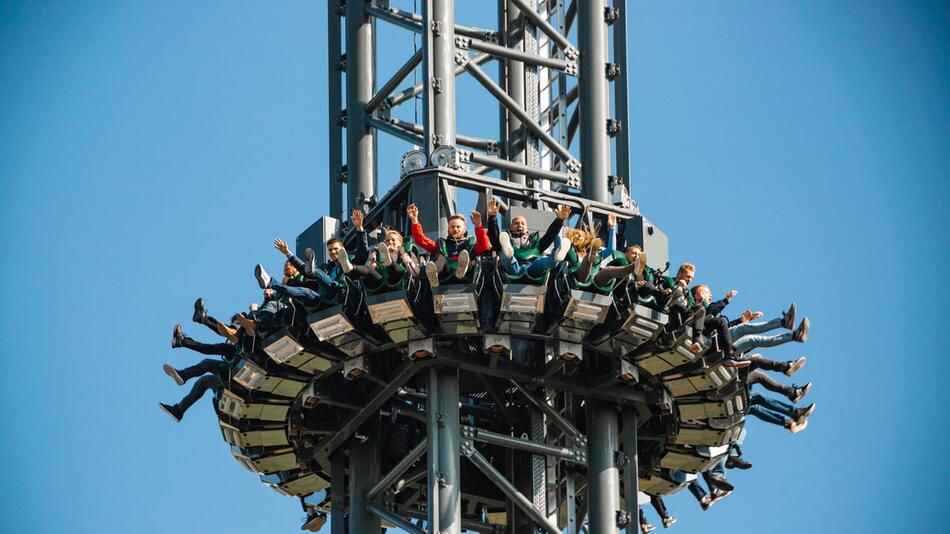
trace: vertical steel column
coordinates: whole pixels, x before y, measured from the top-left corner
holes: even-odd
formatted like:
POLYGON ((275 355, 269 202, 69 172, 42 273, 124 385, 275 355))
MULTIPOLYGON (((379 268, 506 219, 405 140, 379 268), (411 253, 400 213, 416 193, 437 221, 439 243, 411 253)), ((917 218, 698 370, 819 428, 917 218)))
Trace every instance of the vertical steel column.
POLYGON ((366 0, 346 0, 346 53, 347 165, 348 184, 347 191, 349 209, 366 209, 365 203, 376 194, 376 151, 375 136, 367 125, 365 107, 375 93, 374 25, 365 11, 366 0))
POLYGON ((424 97, 426 113, 426 119, 424 123, 425 150, 430 154, 437 146, 454 146, 456 142, 455 57, 454 0, 423 0, 423 42, 424 50, 423 69, 426 74, 424 97))
POLYGON ((459 534, 461 530, 461 490, 459 449, 460 443, 459 398, 458 371, 453 369, 432 369, 430 375, 427 409, 429 441, 428 485, 429 497, 429 523, 428 532, 442 534, 459 534))
POLYGON ((376 423, 372 423, 373 429, 368 433, 370 438, 361 443, 358 438, 351 439, 349 445, 350 456, 349 463, 349 489, 350 507, 348 519, 349 534, 381 532, 381 522, 379 517, 371 512, 367 505, 371 502, 368 498, 368 494, 380 478, 380 437, 376 423))
POLYGON ((347 534, 346 521, 346 494, 345 466, 346 457, 342 451, 337 451, 330 457, 331 465, 331 486, 330 490, 331 504, 331 511, 330 515, 331 527, 331 534, 347 534))
POLYGON ((624 466, 624 495, 625 509, 629 517, 629 521, 626 528, 626 534, 639 534, 638 474, 638 454, 637 449, 638 417, 636 409, 627 407, 623 409, 623 448, 626 458, 624 466))
MULTIPOLYGON (((507 116, 507 135, 508 143, 506 147, 507 158, 512 161, 520 163, 527 163, 526 159, 528 138, 526 130, 522 126, 521 120, 506 110, 502 110, 507 116)), ((505 5, 506 19, 503 45, 513 49, 523 50, 524 28, 520 10, 517 5, 509 1, 505 5)), ((503 86, 508 94, 521 108, 525 107, 524 63, 513 59, 506 59, 506 73, 503 86)), ((507 179, 512 182, 526 184, 526 175, 506 172, 507 179)))
POLYGON ((340 6, 338 0, 328 0, 327 33, 327 50, 328 116, 328 172, 329 194, 329 213, 331 217, 339 218, 343 211, 342 153, 343 149, 342 140, 342 129, 340 124, 342 111, 342 74, 340 70, 341 48, 341 29, 340 6))
POLYGON ((607 28, 604 19, 605 0, 584 0, 578 2, 578 39, 580 51, 580 70, 579 89, 581 173, 582 193, 584 197, 596 201, 605 202, 609 200, 608 179, 610 172, 610 144, 606 129, 609 109, 609 93, 606 75, 607 51, 607 28))
POLYGON ((615 138, 616 144, 616 173, 622 180, 628 191, 632 194, 631 186, 630 149, 630 136, 628 98, 628 73, 627 50, 627 0, 614 0, 614 7, 619 11, 619 18, 613 23, 614 62, 619 66, 620 70, 618 77, 614 79, 615 109, 615 119, 620 121, 621 127, 615 138))
POLYGON ((619 475, 615 459, 618 442, 618 422, 616 412, 613 406, 603 401, 587 399, 587 413, 588 461, 588 492, 590 532, 600 534, 618 534, 616 515, 620 499, 619 490, 619 475))

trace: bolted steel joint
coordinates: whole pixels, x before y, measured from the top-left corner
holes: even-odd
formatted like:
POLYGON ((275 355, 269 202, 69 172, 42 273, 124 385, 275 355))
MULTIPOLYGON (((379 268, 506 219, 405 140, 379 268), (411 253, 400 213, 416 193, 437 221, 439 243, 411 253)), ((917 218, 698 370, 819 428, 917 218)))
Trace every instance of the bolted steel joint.
POLYGON ((345 14, 346 0, 341 0, 338 2, 337 9, 337 14, 341 16, 345 16, 345 14))
POLYGON ((346 127, 347 125, 347 111, 345 110, 341 110, 340 114, 337 120, 338 125, 342 127, 346 127))
POLYGON ((468 64, 469 60, 468 54, 463 49, 455 53, 454 62, 458 65, 463 67, 468 64))
POLYGON ((337 175, 337 177, 340 182, 345 184, 348 183, 348 171, 345 164, 342 168, 341 170, 337 175))
POLYGON ((604 8, 604 21, 608 24, 612 24, 619 19, 619 10, 615 7, 610 6, 604 8))
POLYGON ((489 43, 498 43, 498 33, 491 31, 486 31, 482 36, 483 40, 489 43))
POLYGON ((438 77, 433 77, 431 81, 431 85, 435 94, 442 94, 442 79, 438 77))
POLYGON ((623 528, 630 524, 631 519, 631 515, 627 511, 623 510, 616 510, 616 526, 619 528, 623 528))
POLYGON ((573 158, 565 163, 567 168, 570 173, 576 173, 580 172, 581 168, 581 163, 577 159, 573 158))
POLYGON ((462 50, 466 50, 470 48, 471 39, 467 37, 463 36, 456 36, 455 43, 456 48, 462 50))
POLYGON ((614 80, 621 73, 619 65, 609 62, 605 64, 605 75, 608 80, 614 80))
POLYGON ((431 24, 431 30, 434 36, 439 37, 437 36, 441 36, 442 32, 442 28, 441 21, 433 20, 431 24))
POLYGON ((628 463, 629 459, 628 455, 626 453, 619 451, 615 451, 615 456, 614 461, 615 465, 619 468, 623 468, 628 463))
POLYGON ((614 137, 621 131, 622 127, 622 122, 618 120, 614 119, 607 119, 606 129, 609 137, 614 137))
POLYGON ((564 70, 565 74, 575 76, 578 74, 578 64, 575 60, 571 60, 566 63, 564 70))
POLYGON ((339 58, 336 65, 336 70, 340 71, 341 72, 346 72, 346 54, 342 54, 339 58))
POLYGON ((579 52, 577 48, 571 46, 564 50, 565 57, 569 60, 577 60, 579 56, 579 52))
POLYGON ((439 472, 437 475, 437 483, 441 489, 447 486, 446 480, 446 476, 444 472, 439 472))

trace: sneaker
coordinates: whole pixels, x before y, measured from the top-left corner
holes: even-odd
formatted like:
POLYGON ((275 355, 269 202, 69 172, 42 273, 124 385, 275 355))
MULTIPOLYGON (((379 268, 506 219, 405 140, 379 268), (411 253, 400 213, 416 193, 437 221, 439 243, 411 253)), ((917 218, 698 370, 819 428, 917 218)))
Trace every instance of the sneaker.
POLYGON ((673 516, 668 516, 663 518, 662 517, 663 526, 664 528, 668 528, 671 526, 676 523, 676 518, 673 516))
POLYGON ((603 247, 603 242, 601 238, 594 238, 591 243, 587 252, 587 261, 593 262, 596 260, 599 253, 603 247))
POLYGON ((803 430, 807 427, 808 423, 808 419, 806 418, 800 422, 792 421, 784 426, 789 430, 790 433, 795 434, 803 430))
POLYGON ((176 405, 170 405, 163 403, 159 403, 161 409, 171 417, 177 422, 181 421, 183 414, 180 410, 176 405))
POLYGON ((787 311, 783 313, 782 323, 781 326, 786 329, 793 330, 796 311, 796 304, 792 303, 787 311))
POLYGON ((784 373, 785 375, 790 377, 792 376, 805 365, 807 359, 803 356, 793 361, 788 361, 788 366, 784 373))
POLYGON ((797 403, 809 392, 812 387, 812 383, 808 383, 801 387, 795 387, 794 391, 794 395, 789 398, 792 403, 797 403))
POLYGON ((694 354, 699 354, 702 350, 702 346, 700 342, 699 341, 695 341, 689 346, 689 351, 694 354))
POLYGON ((435 262, 429 261, 425 266, 426 275, 429 281, 430 287, 434 288, 439 286, 438 267, 435 262))
POLYGON ((566 257, 572 245, 569 239, 565 237, 562 237, 559 239, 560 243, 555 254, 555 261, 559 262, 563 261, 566 257))
POLYGON ((723 491, 730 492, 734 490, 734 486, 730 483, 724 478, 720 475, 711 473, 707 473, 705 478, 708 484, 723 491))
POLYGON ((346 249, 341 247, 338 257, 338 262, 344 274, 348 273, 352 270, 353 266, 350 260, 346 249))
POLYGON ((381 242, 377 244, 376 249, 377 253, 382 261, 383 267, 391 267, 393 260, 387 245, 381 242))
POLYGON ((743 368, 747 367, 751 365, 751 361, 732 358, 728 357, 722 361, 722 366, 730 368, 743 368))
POLYGON ((178 386, 184 385, 185 381, 180 375, 177 370, 168 364, 164 364, 163 369, 166 374, 176 382, 178 386))
POLYGON ((266 272, 261 264, 257 264, 255 267, 254 274, 258 282, 261 289, 267 289, 271 284, 272 280, 268 273, 266 272))
POLYGON ((804 343, 807 341, 808 333, 810 326, 810 321, 806 316, 802 321, 802 322, 799 326, 793 333, 793 339, 797 342, 804 343))
POLYGON ((711 504, 719 501, 724 499, 729 496, 732 492, 731 490, 727 491, 718 490, 714 490, 712 496, 711 504))
POLYGON ((182 341, 185 337, 182 331, 181 324, 176 324, 173 331, 172 348, 178 348, 182 346, 182 341))
POLYGON ((445 257, 440 254, 439 253, 434 260, 437 268, 437 272, 440 273, 445 270, 447 262, 445 257))
POLYGON ((203 323, 207 316, 207 313, 202 298, 198 298, 194 303, 194 307, 193 322, 198 323, 203 323))
POLYGON ((700 505, 703 510, 704 511, 708 510, 712 505, 716 501, 714 501, 708 496, 703 496, 700 500, 700 505))
POLYGON ((498 239, 501 247, 501 251, 504 256, 508 258, 512 258, 514 253, 513 247, 512 247, 510 235, 506 232, 500 232, 498 239))
POLYGON ((752 463, 740 457, 731 457, 727 459, 725 466, 730 469, 737 469, 744 470, 748 469, 752 467, 752 463))
POLYGON ((315 252, 312 248, 306 248, 304 252, 304 256, 305 260, 304 269, 305 274, 311 277, 317 268, 315 252))
POLYGON ((465 276, 469 268, 470 256, 468 250, 462 250, 459 254, 457 260, 457 266, 455 276, 457 279, 462 280, 465 276))
POLYGON ((641 523, 640 528, 641 526, 641 531, 645 534, 646 534, 655 530, 657 528, 653 525, 648 523, 641 523))
POLYGON ((315 515, 309 516, 302 526, 300 530, 315 532, 318 532, 325 524, 327 520, 326 514, 320 513, 316 513, 315 515))
POLYGON ((815 408, 815 403, 813 403, 808 406, 803 408, 797 408, 795 411, 795 421, 800 423, 806 421, 809 416, 814 412, 815 408))

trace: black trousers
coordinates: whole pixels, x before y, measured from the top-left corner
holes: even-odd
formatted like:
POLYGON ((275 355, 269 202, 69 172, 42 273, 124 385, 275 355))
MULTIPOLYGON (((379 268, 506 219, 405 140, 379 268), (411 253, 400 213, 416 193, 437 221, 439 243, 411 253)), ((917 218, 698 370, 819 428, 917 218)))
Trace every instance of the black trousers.
POLYGON ((230 359, 235 355, 235 346, 229 343, 208 344, 196 341, 189 337, 185 336, 181 342, 182 346, 205 355, 216 355, 223 356, 230 359))
POLYGON ((747 381, 750 386, 754 384, 760 384, 767 390, 782 394, 790 400, 794 398, 796 394, 796 388, 792 386, 784 385, 771 378, 771 377, 763 373, 757 371, 753 371, 748 374, 747 381))
POLYGON ((787 371, 789 367, 789 363, 786 361, 777 361, 765 358, 758 354, 754 355, 746 356, 743 359, 751 362, 749 369, 752 370, 760 369, 768 371, 780 372, 783 373, 787 371))

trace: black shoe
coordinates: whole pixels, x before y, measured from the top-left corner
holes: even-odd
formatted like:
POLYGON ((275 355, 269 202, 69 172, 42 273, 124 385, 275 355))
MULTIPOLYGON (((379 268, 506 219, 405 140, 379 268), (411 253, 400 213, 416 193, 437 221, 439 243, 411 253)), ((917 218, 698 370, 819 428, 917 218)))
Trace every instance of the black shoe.
POLYGON ((705 477, 707 483, 714 487, 727 492, 734 490, 734 486, 730 483, 724 478, 717 474, 707 473, 705 477))
POLYGON ((201 324, 203 323, 207 316, 207 313, 202 298, 198 298, 194 303, 194 307, 193 322, 201 324))
POLYGON ((794 391, 794 395, 789 398, 792 403, 797 403, 809 392, 812 387, 812 383, 808 383, 801 387, 795 387, 794 391))
POLYGON ((793 330, 796 311, 796 304, 792 303, 787 311, 783 313, 783 317, 781 326, 786 329, 793 330))
POLYGON ((733 469, 737 469, 744 470, 748 469, 752 467, 752 463, 740 457, 731 457, 726 460, 725 468, 733 469))
POLYGON ((183 414, 177 406, 178 405, 170 405, 163 403, 159 403, 161 409, 171 417, 177 422, 180 422, 183 416, 183 414))
POLYGON ((304 257, 305 261, 304 268, 304 273, 311 277, 316 270, 316 259, 314 250, 311 248, 306 248, 304 252, 304 257))
POLYGON ((184 384, 185 380, 181 377, 177 370, 168 364, 163 364, 163 371, 171 378, 180 386, 184 384))
POLYGON ((708 496, 703 496, 700 501, 700 505, 703 511, 705 511, 709 509, 715 501, 713 499, 708 496))
POLYGON ((181 324, 176 324, 173 331, 172 348, 178 348, 182 346, 182 341, 185 337, 182 331, 181 324))

